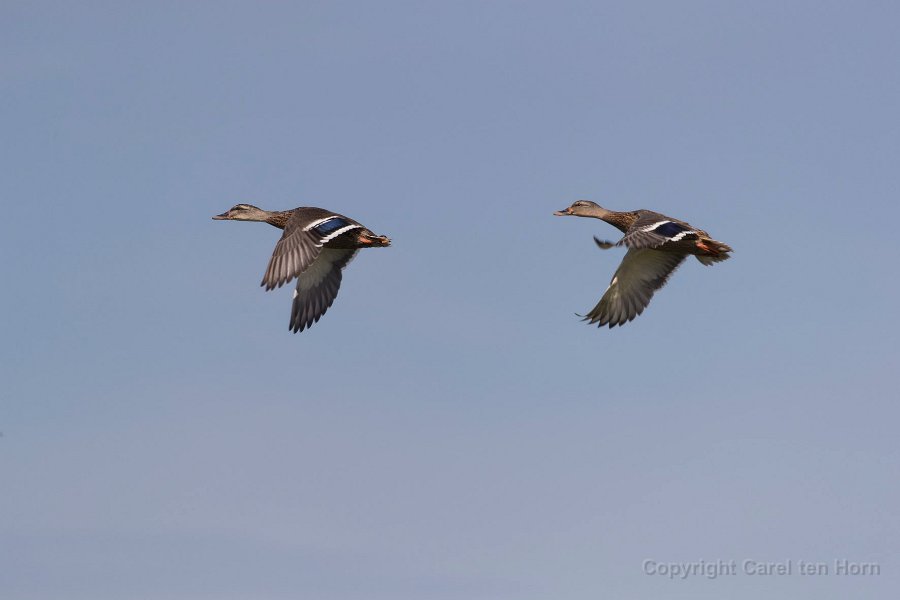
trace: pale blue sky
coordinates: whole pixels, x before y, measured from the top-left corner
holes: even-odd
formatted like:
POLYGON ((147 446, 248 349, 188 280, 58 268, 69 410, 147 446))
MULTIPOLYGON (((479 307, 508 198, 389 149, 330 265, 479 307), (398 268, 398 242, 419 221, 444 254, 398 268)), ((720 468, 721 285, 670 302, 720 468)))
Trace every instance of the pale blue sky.
POLYGON ((0 9, 2 251, 0 449, 0 597, 12 599, 495 600, 890 598, 900 585, 900 458, 896 393, 900 160, 900 8, 892 2, 495 2, 112 3, 5 2, 0 9), (602 222, 551 216, 580 197, 620 210, 650 208, 687 220, 734 247, 734 259, 711 268, 687 262, 639 320, 614 330, 589 328, 573 315, 595 305, 622 254, 597 251, 590 237, 613 238, 617 232, 602 222), (209 218, 240 201, 275 210, 315 204, 347 214, 395 240, 391 249, 364 251, 346 271, 341 295, 323 320, 304 334, 289 334, 290 290, 264 293, 258 284, 279 232, 265 225, 215 222, 209 218), (730 577, 676 581, 641 573, 642 560, 876 561, 883 573, 874 577, 730 577))

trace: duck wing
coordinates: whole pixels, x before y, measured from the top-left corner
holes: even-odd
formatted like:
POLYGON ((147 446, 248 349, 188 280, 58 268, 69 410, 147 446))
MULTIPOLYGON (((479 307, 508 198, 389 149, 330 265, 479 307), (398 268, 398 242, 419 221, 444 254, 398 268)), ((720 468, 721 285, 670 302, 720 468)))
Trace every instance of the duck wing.
POLYGON ((626 253, 609 286, 598 303, 583 319, 591 324, 615 326, 624 324, 642 313, 649 303, 654 293, 664 285, 670 276, 685 259, 687 255, 642 248, 630 248, 626 253))
POLYGON ((353 249, 343 249, 323 248, 310 266, 300 274, 294 293, 289 328, 295 333, 309 327, 325 314, 336 298, 342 281, 342 269, 351 261, 359 250, 353 249))
POLYGON ((341 215, 329 214, 311 221, 303 214, 295 214, 286 223, 283 235, 276 245, 261 284, 267 291, 283 285, 307 270, 316 260, 326 242, 350 230, 363 228, 361 224, 341 215))
POLYGON ((687 223, 650 211, 644 211, 629 229, 617 245, 623 245, 631 249, 656 248, 668 242, 675 242, 686 238, 691 239, 696 238, 701 232, 687 223))

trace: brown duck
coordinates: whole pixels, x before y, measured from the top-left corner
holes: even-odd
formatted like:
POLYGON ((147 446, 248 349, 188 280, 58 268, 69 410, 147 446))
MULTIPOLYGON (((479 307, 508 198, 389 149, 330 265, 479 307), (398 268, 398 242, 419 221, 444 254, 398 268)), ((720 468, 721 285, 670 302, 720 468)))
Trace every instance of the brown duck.
POLYGON ((261 284, 268 291, 298 278, 293 298, 289 329, 295 333, 311 326, 321 318, 333 303, 342 281, 342 270, 361 248, 390 246, 389 238, 375 234, 357 221, 325 209, 313 207, 301 207, 286 211, 267 211, 248 204, 237 204, 224 213, 211 217, 215 220, 263 221, 284 231, 276 245, 261 284))
POLYGON ((703 264, 709 266, 730 257, 731 247, 710 237, 708 233, 680 220, 647 210, 622 212, 610 211, 590 201, 579 200, 567 208, 553 213, 558 216, 574 216, 598 218, 616 227, 624 233, 622 239, 615 243, 594 238, 599 248, 608 249, 617 245, 629 248, 599 303, 583 319, 591 324, 613 327, 631 321, 647 307, 654 293, 664 285, 670 276, 689 255, 693 255, 703 264))

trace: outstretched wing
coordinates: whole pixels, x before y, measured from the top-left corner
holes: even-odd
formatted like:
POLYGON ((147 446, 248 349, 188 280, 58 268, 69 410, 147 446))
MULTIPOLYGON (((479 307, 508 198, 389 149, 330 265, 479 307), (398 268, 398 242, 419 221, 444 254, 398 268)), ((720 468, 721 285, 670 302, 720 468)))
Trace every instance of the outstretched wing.
POLYGON ((326 216, 304 224, 293 217, 286 224, 283 236, 276 245, 261 284, 267 291, 283 285, 307 270, 319 256, 325 243, 349 230, 363 228, 360 224, 340 215, 328 214, 326 216))
POLYGON ((648 248, 655 248, 669 242, 675 242, 686 238, 691 239, 696 238, 700 232, 684 222, 676 220, 654 212, 645 211, 629 229, 624 236, 617 244, 635 249, 648 248))
POLYGON ((632 249, 627 251, 609 286, 599 302, 583 319, 591 324, 615 326, 624 324, 642 313, 649 303, 654 293, 666 283, 669 277, 685 259, 687 255, 644 249, 632 249))
POLYGON ((343 249, 323 248, 311 265, 300 274, 294 294, 289 328, 295 333, 309 327, 323 315, 333 303, 339 290, 342 279, 342 270, 359 251, 355 249, 343 249))

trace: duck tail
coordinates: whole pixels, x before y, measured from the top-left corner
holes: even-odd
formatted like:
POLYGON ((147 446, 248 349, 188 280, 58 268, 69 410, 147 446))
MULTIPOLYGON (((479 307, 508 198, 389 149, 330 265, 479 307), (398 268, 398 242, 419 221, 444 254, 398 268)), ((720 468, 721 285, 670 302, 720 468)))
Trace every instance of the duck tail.
POLYGON ((705 253, 696 255, 698 261, 707 266, 726 260, 730 257, 730 252, 732 252, 732 248, 726 244, 710 239, 701 239, 696 242, 696 246, 705 253))

